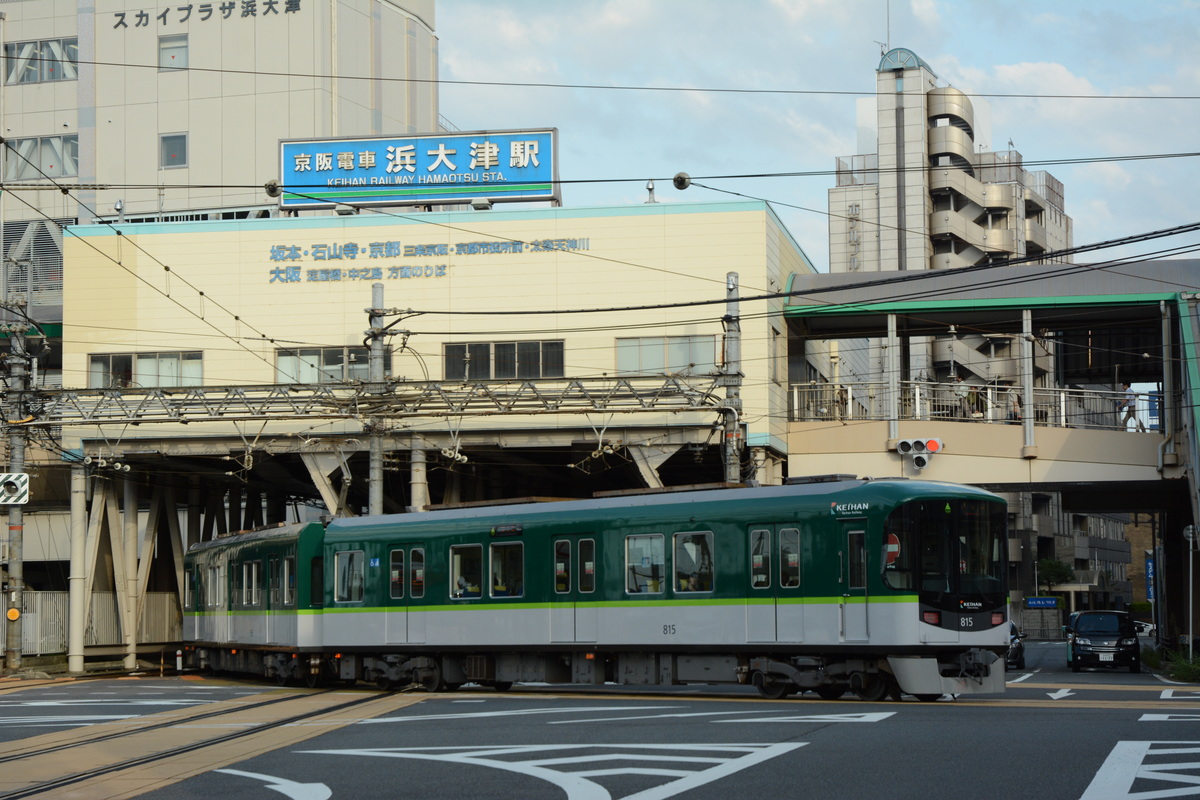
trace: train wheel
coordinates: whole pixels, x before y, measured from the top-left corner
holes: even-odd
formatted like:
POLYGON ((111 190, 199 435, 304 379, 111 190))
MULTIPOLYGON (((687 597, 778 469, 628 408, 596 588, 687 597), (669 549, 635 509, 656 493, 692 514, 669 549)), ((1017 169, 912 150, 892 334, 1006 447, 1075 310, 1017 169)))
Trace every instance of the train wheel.
POLYGON ((508 692, 512 687, 514 682, 508 681, 494 681, 492 687, 496 692, 508 692))
POLYGON ((760 694, 765 698, 774 700, 781 699, 798 690, 797 686, 789 682, 776 680, 764 675, 761 682, 757 687, 760 694))
POLYGON ((862 700, 869 702, 878 702, 884 699, 889 693, 889 683, 884 677, 877 675, 873 676, 866 676, 863 687, 855 690, 855 694, 862 700))
POLYGON ((846 685, 830 684, 816 687, 814 691, 822 700, 835 700, 839 699, 846 693, 847 689, 846 685))
POLYGON ((944 695, 940 694, 917 694, 913 696, 920 702, 936 702, 944 695))
POLYGON ((461 683, 443 683, 443 691, 453 692, 458 690, 464 685, 461 683))
POLYGON ((393 689, 395 685, 393 681, 387 677, 383 672, 375 679, 375 683, 378 688, 385 691, 389 691, 393 689))
POLYGON ((291 680, 290 670, 276 670, 274 678, 279 686, 288 686, 291 680))
POLYGON ((445 686, 441 669, 439 664, 433 660, 433 666, 425 671, 425 673, 421 680, 421 684, 424 689, 429 692, 435 692, 440 690, 445 686))

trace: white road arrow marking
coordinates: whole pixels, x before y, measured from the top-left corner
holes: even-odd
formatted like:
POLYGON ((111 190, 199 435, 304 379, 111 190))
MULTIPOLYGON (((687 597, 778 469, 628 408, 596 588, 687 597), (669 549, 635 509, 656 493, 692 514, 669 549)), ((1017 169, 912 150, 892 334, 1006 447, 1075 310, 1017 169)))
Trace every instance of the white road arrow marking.
POLYGON ((1064 688, 1051 693, 1047 693, 1051 699, 1062 699, 1071 696, 1075 693, 1068 688, 1064 688))
POLYGON ((274 776, 232 769, 220 769, 215 772, 240 776, 263 781, 268 784, 267 788, 278 792, 294 800, 328 800, 332 795, 331 789, 323 783, 299 783, 274 776))

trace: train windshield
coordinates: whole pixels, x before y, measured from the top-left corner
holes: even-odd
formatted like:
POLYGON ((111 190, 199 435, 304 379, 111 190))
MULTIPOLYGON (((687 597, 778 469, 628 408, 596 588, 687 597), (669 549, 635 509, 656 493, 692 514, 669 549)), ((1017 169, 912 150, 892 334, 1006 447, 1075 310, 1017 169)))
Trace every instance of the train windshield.
POLYGON ((947 610, 1003 608, 1005 604, 1006 510, 1004 505, 982 500, 928 499, 904 503, 888 517, 884 529, 884 583, 893 589, 918 591, 923 604, 947 610))

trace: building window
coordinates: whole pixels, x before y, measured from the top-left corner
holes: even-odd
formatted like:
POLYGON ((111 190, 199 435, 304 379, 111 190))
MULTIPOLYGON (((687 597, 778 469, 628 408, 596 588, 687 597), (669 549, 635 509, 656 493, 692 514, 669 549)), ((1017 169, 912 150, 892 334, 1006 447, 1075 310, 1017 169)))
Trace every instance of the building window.
POLYGON ((159 387, 202 386, 202 351, 186 352, 94 354, 89 356, 88 388, 159 387))
POLYGON ((5 82, 11 84, 72 80, 78 80, 78 50, 77 37, 12 43, 5 44, 4 53, 7 67, 5 82))
POLYGON ((35 137, 7 140, 4 176, 6 180, 44 180, 51 178, 78 176, 78 135, 35 137))
POLYGON ((187 134, 165 134, 160 137, 160 169, 187 167, 187 134))
MULTIPOLYGON (((326 384, 369 380, 369 349, 360 345, 347 347, 305 348, 278 351, 276 361, 276 383, 326 384)), ((384 373, 389 374, 391 370, 391 351, 384 350, 384 373)))
POLYGON ((716 371, 716 338, 711 335, 692 335, 694 336, 617 338, 617 372, 624 375, 691 374, 709 374, 716 371))
POLYGON ((465 380, 558 378, 564 376, 564 342, 559 341, 533 341, 485 343, 458 343, 445 345, 445 379, 450 380, 465 380))
POLYGON ((179 35, 159 36, 159 66, 161 70, 185 69, 188 65, 188 38, 186 34, 179 35))

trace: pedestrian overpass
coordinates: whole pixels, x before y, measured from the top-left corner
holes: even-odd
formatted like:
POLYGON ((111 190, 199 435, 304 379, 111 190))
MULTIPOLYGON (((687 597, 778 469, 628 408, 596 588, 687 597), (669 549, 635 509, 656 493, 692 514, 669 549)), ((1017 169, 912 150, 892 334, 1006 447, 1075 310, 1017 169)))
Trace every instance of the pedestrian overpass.
POLYGON ((1198 518, 1196 469, 1200 403, 1198 299, 1200 295, 1200 259, 1094 265, 1060 264, 969 268, 943 271, 793 275, 786 307, 792 364, 812 362, 822 365, 819 379, 791 385, 788 449, 790 475, 845 473, 877 477, 894 476, 968 483, 999 491, 1050 491, 1060 493, 1064 508, 1087 513, 1154 511, 1162 514, 1162 572, 1167 573, 1168 603, 1178 610, 1186 605, 1186 543, 1182 532, 1198 518), (945 375, 945 368, 984 352, 972 368, 988 371, 987 345, 1003 341, 1012 363, 1000 364, 994 379, 976 383, 968 399, 945 375), (896 448, 901 441, 938 438, 942 446, 922 470, 896 448), (1117 409, 1126 379, 1143 390, 1138 403, 1144 434, 1117 409), (847 371, 845 351, 870 347, 867 372, 847 371), (931 353, 928 371, 915 368, 917 352, 931 353), (1020 418, 1009 419, 1014 394, 1020 418))

